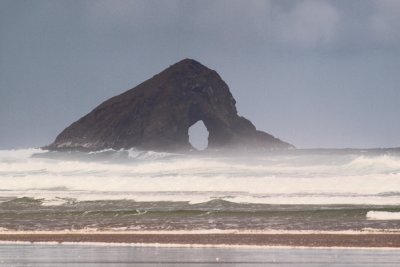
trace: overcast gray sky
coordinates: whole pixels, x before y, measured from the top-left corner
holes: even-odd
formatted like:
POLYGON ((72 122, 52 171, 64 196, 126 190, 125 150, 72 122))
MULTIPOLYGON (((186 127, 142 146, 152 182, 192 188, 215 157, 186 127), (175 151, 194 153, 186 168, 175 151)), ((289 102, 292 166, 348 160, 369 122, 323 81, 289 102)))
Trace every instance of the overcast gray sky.
POLYGON ((230 87, 236 100, 239 113, 253 121, 257 127, 299 147, 383 147, 400 146, 400 85, 400 0, 316 0, 294 1, 276 0, 254 1, 250 0, 152 1, 86 0, 77 1, 35 0, 0 0, 0 149, 41 146, 50 143, 61 130, 91 110, 102 101, 133 87, 183 58, 192 58, 217 71, 230 87))

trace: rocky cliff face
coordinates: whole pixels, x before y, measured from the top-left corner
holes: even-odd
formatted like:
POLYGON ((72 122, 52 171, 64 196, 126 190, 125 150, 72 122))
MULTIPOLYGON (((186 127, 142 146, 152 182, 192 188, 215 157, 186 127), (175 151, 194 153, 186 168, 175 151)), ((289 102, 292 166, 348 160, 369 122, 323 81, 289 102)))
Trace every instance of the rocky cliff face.
POLYGON ((58 135, 56 139, 47 149, 54 150, 99 150, 108 148, 119 149, 135 148, 160 151, 183 151, 192 149, 189 140, 188 131, 189 127, 201 119, 209 132, 208 149, 228 149, 232 148, 245 149, 265 149, 288 148, 292 146, 264 132, 256 130, 255 126, 247 119, 238 115, 235 105, 236 101, 231 94, 227 85, 216 72, 191 59, 185 59, 175 64, 134 88, 110 99, 102 103, 92 111, 68 127, 58 135))

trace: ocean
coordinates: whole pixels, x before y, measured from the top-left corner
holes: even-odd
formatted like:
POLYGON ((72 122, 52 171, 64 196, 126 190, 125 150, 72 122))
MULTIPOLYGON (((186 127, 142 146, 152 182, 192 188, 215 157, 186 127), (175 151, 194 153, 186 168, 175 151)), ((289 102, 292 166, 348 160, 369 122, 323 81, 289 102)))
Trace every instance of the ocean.
POLYGON ((209 153, 195 153, 188 155, 133 150, 107 150, 95 152, 51 152, 39 149, 0 150, 0 231, 200 231, 219 231, 230 230, 253 231, 400 231, 400 149, 318 149, 279 151, 257 154, 213 155, 209 153))

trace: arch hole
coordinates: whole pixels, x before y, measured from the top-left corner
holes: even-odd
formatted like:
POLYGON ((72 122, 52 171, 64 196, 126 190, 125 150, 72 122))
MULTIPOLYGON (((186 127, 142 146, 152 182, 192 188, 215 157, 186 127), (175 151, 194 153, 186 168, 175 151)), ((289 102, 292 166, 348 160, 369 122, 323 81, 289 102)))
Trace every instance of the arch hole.
POLYGON ((196 149, 199 150, 203 150, 207 148, 208 144, 208 139, 209 133, 207 129, 202 120, 199 120, 188 129, 189 139, 190 144, 196 149))

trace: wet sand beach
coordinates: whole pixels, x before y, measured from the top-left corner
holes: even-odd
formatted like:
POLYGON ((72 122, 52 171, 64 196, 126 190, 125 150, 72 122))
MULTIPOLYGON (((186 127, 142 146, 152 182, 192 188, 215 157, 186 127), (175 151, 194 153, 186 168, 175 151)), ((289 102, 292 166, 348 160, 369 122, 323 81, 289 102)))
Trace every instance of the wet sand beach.
POLYGON ((348 248, 301 248, 241 247, 169 247, 120 245, 116 246, 103 244, 47 244, 0 244, 0 266, 58 267, 73 266, 95 267, 102 266, 141 266, 145 267, 150 266, 174 267, 179 266, 201 267, 218 266, 245 266, 314 267, 346 267, 350 266, 357 267, 374 267, 378 266, 397 267, 400 260, 400 256, 397 249, 370 249, 348 248))
POLYGON ((192 234, 188 233, 182 234, 173 233, 169 234, 164 233, 160 234, 154 233, 84 233, 14 233, 0 233, 0 241, 10 241, 14 242, 18 241, 29 242, 49 242, 66 243, 73 242, 96 243, 103 243, 142 244, 155 244, 166 245, 171 244, 180 245, 213 245, 217 246, 221 245, 242 246, 278 246, 301 247, 350 247, 359 248, 363 247, 368 248, 400 248, 400 234, 374 233, 350 234, 337 234, 331 233, 305 234, 281 233, 283 234, 255 233, 244 233, 192 234))

